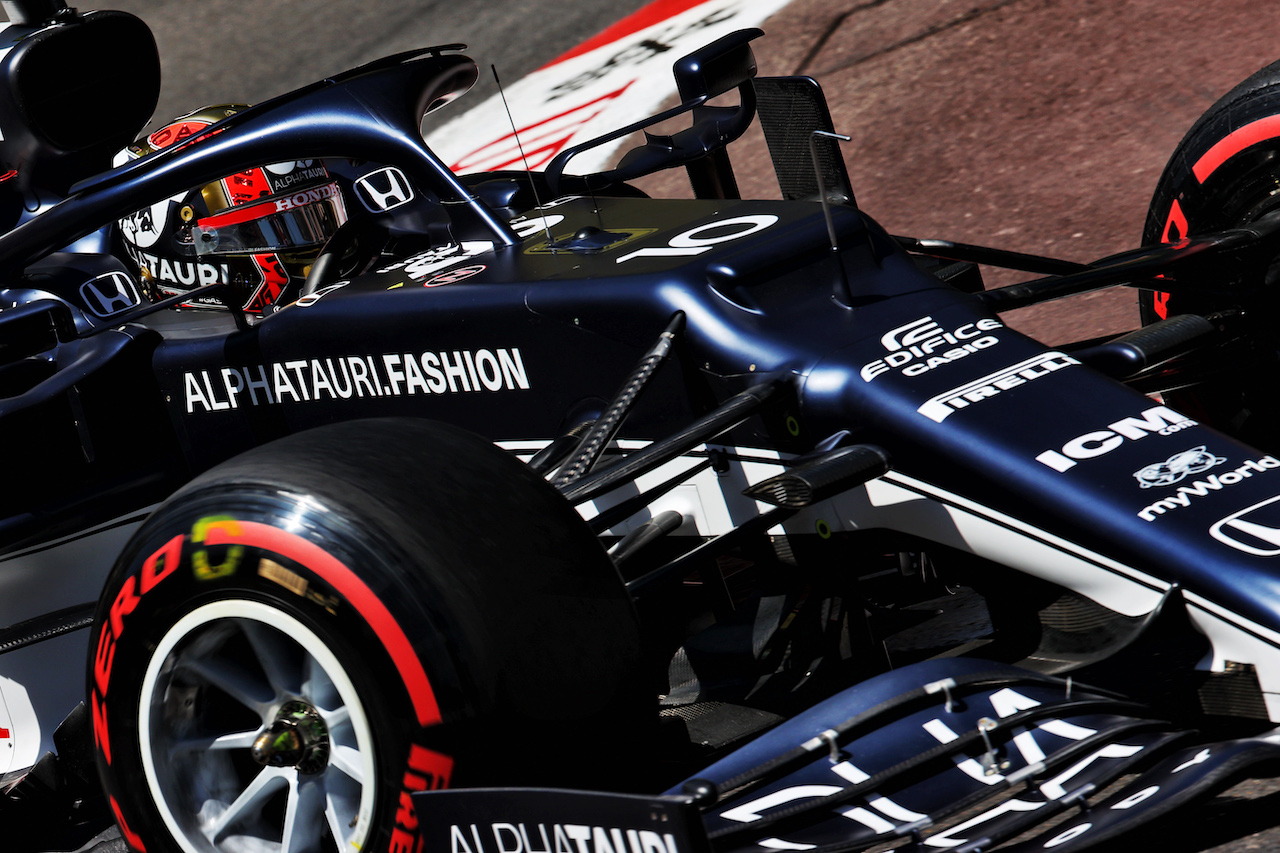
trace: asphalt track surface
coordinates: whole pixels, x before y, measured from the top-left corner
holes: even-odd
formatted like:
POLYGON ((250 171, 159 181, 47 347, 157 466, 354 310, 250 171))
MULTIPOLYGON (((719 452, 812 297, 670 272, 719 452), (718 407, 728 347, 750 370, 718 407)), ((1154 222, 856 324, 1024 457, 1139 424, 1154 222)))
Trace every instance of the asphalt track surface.
MULTIPOLYGON (((755 43, 761 74, 809 74, 824 83, 838 130, 854 138, 844 149, 859 204, 895 233, 939 237, 1085 261, 1136 247, 1150 195, 1165 161, 1195 117, 1235 83, 1280 56, 1280 16, 1261 0, 1125 0, 796 0, 764 25, 767 36, 755 43)), ((130 10, 152 25, 164 60, 161 118, 213 102, 253 102, 385 54, 430 44, 466 42, 482 67, 495 62, 505 81, 518 79, 643 4, 643 0, 561 0, 414 2, 259 0, 253 4, 228 0, 110 0, 102 6, 130 10)), ((1280 794, 1275 784, 1249 782, 1125 845, 1136 849, 1241 851, 1280 849, 1280 794)), ((1109 291, 1012 313, 1006 320, 1049 344, 1123 330, 1137 324, 1132 293, 1109 291)), ((745 195, 774 195, 768 167, 759 152, 734 155, 745 195)), ((488 74, 459 106, 493 91, 488 74)), ((655 188, 685 191, 678 181, 655 188)), ((997 272, 988 284, 1014 280, 997 272)))

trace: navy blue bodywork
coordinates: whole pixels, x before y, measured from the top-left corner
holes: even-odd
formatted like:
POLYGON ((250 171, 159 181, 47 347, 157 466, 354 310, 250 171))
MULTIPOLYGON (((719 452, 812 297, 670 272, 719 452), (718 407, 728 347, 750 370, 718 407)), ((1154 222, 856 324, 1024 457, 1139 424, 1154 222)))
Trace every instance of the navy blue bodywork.
POLYGON ((582 198, 547 209, 563 215, 561 234, 601 222, 607 230, 651 232, 596 254, 549 252, 541 230, 516 246, 487 249, 448 266, 485 268, 456 283, 429 287, 402 268, 365 276, 239 333, 166 342, 155 354, 155 373, 193 470, 214 464, 253 444, 310 426, 359 416, 412 415, 450 420, 496 440, 552 438, 608 399, 620 377, 676 311, 686 315, 689 328, 678 351, 682 377, 667 376, 627 421, 626 438, 659 439, 734 392, 779 377, 790 390, 803 431, 795 438, 769 419, 736 432, 734 441, 801 454, 840 430, 888 450, 896 470, 1010 515, 1158 578, 1191 590, 1263 625, 1277 625, 1280 593, 1269 559, 1240 553, 1207 535, 1211 525, 1227 513, 1277 494, 1274 458, 1187 422, 1166 436, 1153 432, 1060 472, 1037 460, 1040 453, 1153 408, 1152 400, 1006 327, 976 300, 923 273, 866 214, 841 207, 834 211, 854 305, 841 304, 838 262, 827 244, 820 207, 814 202, 594 200, 582 198), (913 377, 891 368, 866 380, 862 369, 887 355, 880 337, 924 317, 943 330, 970 329, 999 342, 913 377), (1224 471, 1252 463, 1240 481, 1145 520, 1143 509, 1177 488, 1141 488, 1132 472, 1198 444, 1222 459, 1224 471), (476 353, 519 353, 523 379, 483 384, 468 370, 439 392, 388 375, 386 359, 441 355, 446 366, 476 353), (919 411, 934 397, 1023 362, 1030 378, 963 408, 945 409, 942 423, 919 411), (625 256, 691 231, 717 236, 756 227, 716 224, 754 215, 778 219, 738 239, 730 237, 693 257, 625 256), (369 383, 344 398, 316 377, 334 375, 351 356, 369 363, 369 383), (290 393, 268 402, 269 391, 232 390, 252 379, 270 384, 273 367, 289 364, 290 393))
MULTIPOLYGON (((391 416, 444 420, 499 442, 550 443, 605 413, 624 376, 675 318, 684 318, 669 360, 646 387, 616 438, 655 446, 753 391, 765 401, 697 454, 771 452, 778 471, 854 444, 870 445, 890 461, 882 482, 847 482, 797 552, 836 532, 869 560, 933 548, 928 527, 862 522, 854 509, 917 502, 938 521, 937 545, 1036 574, 1034 548, 1067 555, 1042 577, 1143 630, 1179 624, 1206 665, 1248 675, 1247 698, 1267 717, 1267 697, 1280 694, 1280 527, 1269 521, 1280 492, 1279 459, 1202 425, 1115 378, 1095 346, 1054 350, 1005 326, 987 298, 950 284, 933 258, 908 250, 855 205, 816 200, 647 199, 618 182, 628 171, 576 178, 555 173, 566 194, 506 207, 536 175, 482 182, 453 175, 420 141, 419 120, 475 81, 474 64, 447 45, 390 58, 243 111, 185 143, 76 184, 63 199, 0 236, 0 270, 12 285, 0 291, 14 307, 0 310, 0 438, 39 461, 0 496, 0 551, 10 556, 95 525, 135 519, 195 475, 273 439, 338 421, 391 416), (252 322, 234 312, 186 312, 149 304, 105 320, 91 317, 67 290, 77 240, 109 240, 111 222, 154 201, 259 164, 301 158, 342 158, 355 175, 394 165, 415 191, 414 203, 360 220, 382 240, 351 274, 316 278, 277 311, 252 322), (1114 576, 1116 593, 1072 572, 1078 563, 1114 576)), ((865 800, 857 774, 935 745, 918 730, 939 713, 931 704, 908 718, 822 740, 823 732, 912 690, 984 673, 1050 709, 1064 685, 1005 666, 943 659, 846 688, 669 792, 702 809, 712 849, 746 849, 762 838, 749 809, 771 793, 821 788, 853 742, 866 768, 842 776, 865 800), (814 737, 812 762, 735 785, 733 778, 814 737)), ((925 829, 900 815, 934 813, 974 799, 987 783, 954 770, 905 781, 903 808, 863 819, 780 817, 779 838, 859 846, 925 829)), ((1144 757, 1085 774, 1098 788, 1134 768, 1171 779, 1203 749, 1186 726, 1156 726, 1118 697, 1087 693, 1099 708, 1061 710, 1079 728, 1122 731, 1105 746, 1144 757)), ((1150 799, 1146 820, 1219 783, 1233 771, 1276 756, 1269 740, 1217 742, 1201 777, 1134 801, 1133 786, 1106 801, 1114 812, 1150 799)), ((1051 794, 1036 750, 1076 757, 1072 743, 1036 744, 1030 724, 1011 733, 1025 759, 1007 775, 1041 780, 1034 806, 1011 806, 990 819, 1003 839, 1092 792, 1051 794)), ((685 97, 700 132, 670 145, 669 166, 718 157, 739 127, 713 132, 724 117, 702 101, 741 82, 729 72, 685 97)), ((679 571, 694 545, 681 544, 666 569, 626 578, 640 591, 679 571)), ((800 573, 805 587, 863 571, 833 560, 800 573)), ((663 143, 652 139, 633 163, 664 164, 663 143)), ((1070 831, 1089 842, 1121 830, 1097 827, 1070 831)), ((682 616, 657 618, 660 654, 672 624, 682 616)), ((730 592, 717 615, 750 609, 730 592)), ((1084 273, 1101 281, 1133 260, 1084 273)), ((713 168, 695 186, 727 186, 713 168)), ((854 667, 863 676, 881 668, 871 655, 854 667)), ((689 829, 691 850, 707 840, 689 829)))

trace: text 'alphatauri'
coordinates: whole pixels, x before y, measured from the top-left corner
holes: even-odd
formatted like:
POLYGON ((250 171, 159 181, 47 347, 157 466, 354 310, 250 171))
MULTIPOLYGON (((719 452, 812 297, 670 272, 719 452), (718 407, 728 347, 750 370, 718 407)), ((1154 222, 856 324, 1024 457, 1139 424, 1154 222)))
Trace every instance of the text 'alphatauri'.
POLYGON ((529 379, 518 348, 338 356, 188 372, 183 377, 186 413, 191 414, 198 409, 208 412, 235 409, 246 403, 253 406, 383 397, 530 389, 529 379))

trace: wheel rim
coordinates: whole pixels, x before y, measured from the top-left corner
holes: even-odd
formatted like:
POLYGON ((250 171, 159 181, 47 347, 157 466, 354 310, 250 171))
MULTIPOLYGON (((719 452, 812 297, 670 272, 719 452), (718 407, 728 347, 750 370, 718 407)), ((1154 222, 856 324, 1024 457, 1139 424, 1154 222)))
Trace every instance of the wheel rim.
POLYGON ((183 617, 165 634, 150 661, 143 681, 139 711, 139 736, 148 792, 170 832, 185 853, 294 853, 361 849, 369 831, 376 790, 372 732, 356 690, 342 665, 315 633, 289 614, 259 601, 229 600, 204 605, 183 617))

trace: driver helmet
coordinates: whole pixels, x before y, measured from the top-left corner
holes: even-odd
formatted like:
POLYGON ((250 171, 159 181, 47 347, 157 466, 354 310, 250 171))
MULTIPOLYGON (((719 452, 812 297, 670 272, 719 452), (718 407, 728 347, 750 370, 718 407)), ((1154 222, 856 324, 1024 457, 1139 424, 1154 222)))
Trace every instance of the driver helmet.
MULTIPOLYGON (((256 167, 161 201, 126 216, 118 222, 128 252, 139 268, 141 282, 149 297, 156 300, 194 291, 200 287, 218 282, 234 284, 238 307, 250 314, 269 313, 292 283, 297 290, 325 242, 348 218, 339 186, 320 160, 301 160, 256 167)), ((248 107, 241 104, 209 106, 177 119, 131 145, 118 157, 118 165, 199 135, 205 128, 248 107)), ((182 307, 226 308, 228 297, 194 294, 182 307)))

